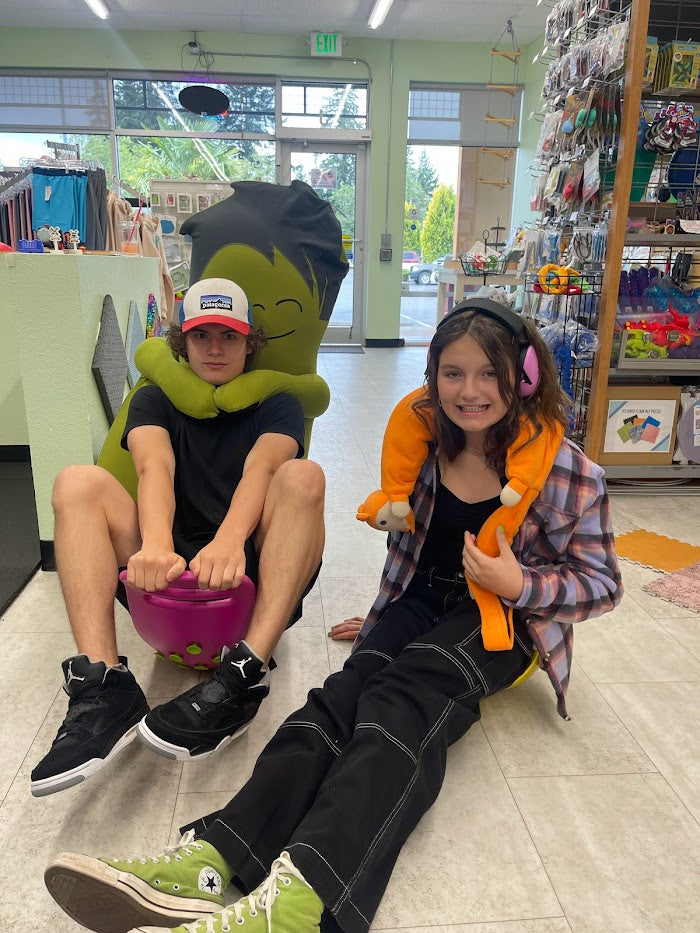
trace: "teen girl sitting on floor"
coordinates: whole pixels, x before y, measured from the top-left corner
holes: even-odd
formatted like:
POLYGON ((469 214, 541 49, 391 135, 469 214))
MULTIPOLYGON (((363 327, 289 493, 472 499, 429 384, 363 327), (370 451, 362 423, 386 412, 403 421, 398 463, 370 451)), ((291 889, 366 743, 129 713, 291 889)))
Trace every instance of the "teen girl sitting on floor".
POLYGON ((285 721, 259 757, 250 780, 222 811, 198 823, 206 829, 197 841, 191 832, 160 857, 138 862, 62 854, 46 870, 50 893, 74 919, 93 930, 116 933, 154 923, 160 929, 203 917, 177 930, 222 933, 236 924, 249 932, 304 933, 318 932, 324 907, 328 910, 322 928, 367 933, 404 842, 437 797, 444 775, 447 748, 480 719, 479 701, 513 683, 529 666, 534 642, 556 691, 560 713, 564 715, 573 636, 571 623, 612 610, 622 596, 603 471, 566 439, 560 442, 545 484, 525 516, 511 549, 502 531, 497 531, 498 557, 487 557, 474 543, 481 526, 499 506, 506 454, 518 435, 524 415, 538 431, 561 433, 566 423, 567 400, 559 388, 550 355, 532 324, 492 302, 474 299, 459 306, 441 322, 430 345, 427 369, 428 407, 435 437, 411 498, 417 532, 392 534, 380 591, 346 666, 309 694, 306 705, 285 721), (484 647, 479 612, 470 597, 465 575, 515 609, 511 649, 488 652, 484 647), (223 909, 222 891, 233 876, 252 894, 223 909), (529 346, 536 357, 536 392, 521 386, 523 361, 529 346))

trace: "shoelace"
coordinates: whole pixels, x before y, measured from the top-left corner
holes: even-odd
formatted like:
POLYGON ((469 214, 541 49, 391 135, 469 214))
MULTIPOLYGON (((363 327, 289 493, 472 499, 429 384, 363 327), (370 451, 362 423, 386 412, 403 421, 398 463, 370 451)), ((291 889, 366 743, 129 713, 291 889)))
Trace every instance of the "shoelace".
POLYGON ((66 716, 57 734, 55 741, 67 735, 75 734, 85 730, 93 731, 93 724, 80 721, 84 713, 92 712, 99 707, 104 705, 104 699, 100 694, 100 684, 84 691, 74 702, 70 703, 66 716))
POLYGON ((292 875, 308 887, 308 884, 292 862, 288 852, 283 852, 273 863, 268 877, 255 892, 243 898, 214 915, 184 925, 184 929, 192 933, 228 933, 231 928, 229 920, 234 919, 237 925, 242 925, 245 921, 244 908, 251 918, 257 917, 258 910, 263 910, 266 916, 268 933, 272 933, 272 907, 275 899, 280 893, 278 885, 290 886, 292 882, 288 876, 292 875), (219 927, 215 926, 218 920, 221 924, 219 927))
POLYGON ((194 854, 193 850, 201 851, 203 847, 200 843, 194 840, 195 830, 189 829, 176 844, 166 847, 163 853, 158 856, 154 856, 129 858, 112 858, 108 861, 117 862, 124 862, 130 864, 138 862, 143 865, 147 865, 150 862, 157 865, 161 860, 169 864, 174 856, 175 861, 183 861, 182 851, 186 855, 190 855, 194 854))

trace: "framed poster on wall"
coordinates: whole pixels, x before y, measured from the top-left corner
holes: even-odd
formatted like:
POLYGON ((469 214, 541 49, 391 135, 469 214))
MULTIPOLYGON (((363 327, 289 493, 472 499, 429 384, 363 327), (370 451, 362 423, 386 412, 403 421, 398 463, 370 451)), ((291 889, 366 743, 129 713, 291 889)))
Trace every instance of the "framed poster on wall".
POLYGON ((650 464, 671 464, 673 455, 680 398, 680 386, 610 385, 607 391, 607 416, 604 443, 600 461, 601 465, 650 464))

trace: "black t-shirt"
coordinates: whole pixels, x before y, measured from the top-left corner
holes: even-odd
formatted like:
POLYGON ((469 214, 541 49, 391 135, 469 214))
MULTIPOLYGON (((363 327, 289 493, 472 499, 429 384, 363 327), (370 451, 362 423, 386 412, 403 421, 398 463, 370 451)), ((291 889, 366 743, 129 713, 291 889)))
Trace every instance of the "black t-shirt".
POLYGON ((168 431, 175 456, 174 490, 176 506, 174 531, 186 540, 204 537, 213 537, 228 511, 233 494, 241 478, 246 458, 261 435, 268 433, 288 435, 298 442, 297 458, 303 456, 304 434, 304 417, 300 402, 289 394, 277 394, 259 404, 238 412, 220 414, 216 417, 199 419, 187 416, 174 407, 158 386, 145 386, 138 390, 131 400, 121 444, 127 450, 128 433, 137 426, 157 425, 168 431))
POLYGON ((421 552, 418 565, 419 570, 426 571, 433 567, 437 568, 446 575, 452 575, 463 570, 462 563, 462 552, 464 545, 464 535, 467 530, 477 536, 486 519, 501 505, 499 496, 473 503, 467 503, 460 499, 439 481, 431 522, 421 552))

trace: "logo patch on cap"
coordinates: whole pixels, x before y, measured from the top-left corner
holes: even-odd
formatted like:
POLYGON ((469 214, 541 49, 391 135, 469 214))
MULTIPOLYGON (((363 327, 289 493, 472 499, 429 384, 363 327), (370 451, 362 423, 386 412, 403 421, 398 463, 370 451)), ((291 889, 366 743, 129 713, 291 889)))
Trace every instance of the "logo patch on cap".
POLYGON ((200 309, 203 311, 222 311, 232 313, 233 307, 233 301, 232 297, 225 295, 203 295, 200 299, 200 309))

